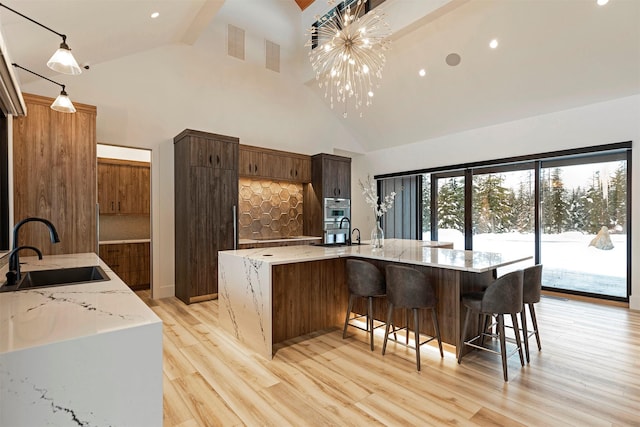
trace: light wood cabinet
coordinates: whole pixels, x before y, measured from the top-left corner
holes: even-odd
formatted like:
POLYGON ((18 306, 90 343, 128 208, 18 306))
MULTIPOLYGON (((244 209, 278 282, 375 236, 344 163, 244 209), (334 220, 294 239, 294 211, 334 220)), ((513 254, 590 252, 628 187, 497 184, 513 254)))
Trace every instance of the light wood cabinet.
POLYGON ((232 249, 236 241, 237 225, 235 212, 238 196, 238 138, 190 130, 185 130, 174 138, 175 220, 175 295, 187 304, 217 297, 218 287, 218 251, 232 249))
POLYGON ((350 199, 351 195, 351 159, 347 157, 325 154, 318 154, 311 157, 312 163, 312 175, 311 186, 306 186, 304 194, 304 201, 305 217, 303 225, 303 231, 304 235, 319 236, 323 235, 324 219, 324 198, 341 198, 350 199))
POLYGON ((150 165, 145 162, 139 162, 99 158, 98 163, 98 199, 100 214, 150 214, 150 165))
POLYGON ((239 175, 243 177, 254 177, 303 183, 307 183, 311 181, 311 157, 304 155, 282 151, 244 145, 240 145, 239 158, 239 175))
POLYGON ((48 231, 41 223, 33 222, 25 224, 20 230, 19 244, 38 247, 44 255, 91 252, 97 251, 96 176, 96 107, 75 102, 77 112, 73 114, 56 112, 50 108, 53 99, 35 95, 23 94, 28 111, 28 116, 13 118, 14 219, 16 223, 27 217, 41 217, 49 220, 56 226, 61 242, 52 245, 48 231))
POLYGON ((99 256, 125 283, 133 289, 147 289, 150 285, 150 243, 146 242, 136 243, 110 244, 99 245, 99 256))

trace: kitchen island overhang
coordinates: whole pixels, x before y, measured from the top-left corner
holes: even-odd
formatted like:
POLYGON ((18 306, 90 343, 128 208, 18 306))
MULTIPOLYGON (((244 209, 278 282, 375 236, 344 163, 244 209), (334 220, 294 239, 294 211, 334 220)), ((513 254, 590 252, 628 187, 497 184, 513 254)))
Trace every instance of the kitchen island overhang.
MULTIPOLYGON (((333 247, 307 246, 263 248, 219 252, 219 321, 222 328, 246 346, 269 359, 273 358, 273 344, 315 331, 342 325, 347 307, 348 296, 344 266, 347 258, 359 258, 371 262, 382 270, 389 263, 411 266, 424 272, 435 287, 438 300, 438 313, 443 341, 456 347, 459 341, 462 318, 460 293, 481 289, 494 279, 495 269, 531 259, 531 257, 496 253, 447 249, 451 247, 451 243, 395 239, 386 239, 384 248, 376 249, 369 245, 333 247)), ((374 308, 374 317, 384 319, 386 304, 381 299, 374 308)))

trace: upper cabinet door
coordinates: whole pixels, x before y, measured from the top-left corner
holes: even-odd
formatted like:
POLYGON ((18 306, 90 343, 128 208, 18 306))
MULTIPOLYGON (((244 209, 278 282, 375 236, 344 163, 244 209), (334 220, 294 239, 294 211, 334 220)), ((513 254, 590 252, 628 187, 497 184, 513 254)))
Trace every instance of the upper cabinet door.
POLYGON ((118 200, 117 213, 122 214, 150 214, 150 171, 149 167, 133 166, 122 165, 118 167, 119 186, 118 187, 118 200))
POLYGON ((115 165, 102 163, 99 162, 97 166, 98 176, 98 192, 99 214, 117 214, 118 183, 119 179, 116 167, 115 165))
POLYGON ((132 162, 113 159, 98 159, 98 201, 100 214, 117 214, 121 215, 132 214, 150 214, 150 168, 148 164, 141 162, 132 162))
POLYGON ((301 154, 250 146, 240 145, 238 170, 240 177, 257 177, 282 181, 288 181, 302 183, 307 183, 311 181, 311 157, 301 154))

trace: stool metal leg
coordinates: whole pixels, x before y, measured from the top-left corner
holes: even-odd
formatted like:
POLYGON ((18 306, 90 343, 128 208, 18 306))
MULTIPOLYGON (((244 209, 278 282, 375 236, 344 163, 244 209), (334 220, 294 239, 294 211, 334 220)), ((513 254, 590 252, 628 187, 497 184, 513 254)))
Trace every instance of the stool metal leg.
MULTIPOLYGON (((393 305, 389 301, 388 305, 387 322, 385 328, 385 336, 383 342, 382 355, 384 355, 386 351, 387 342, 388 338, 390 325, 392 324, 393 310, 393 305)), ((395 325, 392 327, 394 328, 394 332, 393 332, 395 335, 395 325)))
POLYGON ((503 373, 504 381, 506 382, 508 381, 507 366, 506 341, 505 337, 504 316, 503 314, 498 314, 497 318, 498 326, 497 324, 498 329, 500 344, 500 350, 502 361, 503 373))
POLYGON ((410 327, 409 329, 410 320, 409 309, 405 309, 406 331, 405 343, 408 347, 409 341, 409 335, 410 327))
MULTIPOLYGON (((524 304, 521 313, 521 319, 523 335, 522 335, 524 342, 525 354, 527 363, 531 362, 530 361, 529 344, 528 340, 529 334, 527 327, 526 310, 526 304, 524 304)), ((514 331, 519 335, 519 330, 514 327, 514 331)))
POLYGON ((515 333, 516 344, 518 348, 519 357, 521 362, 521 366, 524 366, 524 361, 522 343, 520 337, 519 329, 518 320, 517 314, 513 313, 512 312, 511 316, 514 329, 515 333))
POLYGON ((346 338, 346 334, 349 321, 351 312, 353 307, 353 302, 356 296, 354 294, 350 294, 349 297, 348 307, 343 331, 343 338, 344 340, 346 338))
MULTIPOLYGON (((414 338, 415 342, 416 356, 417 370, 419 371, 421 370, 420 357, 420 341, 419 322, 418 309, 413 307, 414 327, 414 338)), ((408 336, 408 329, 407 334, 408 336)))
POLYGON ((441 338, 439 325, 438 320, 437 313, 435 308, 433 308, 432 311, 432 318, 436 335, 436 336, 438 343, 441 357, 445 357, 443 355, 443 351, 441 338))
POLYGON ((369 296, 368 300, 367 323, 368 331, 370 335, 370 348, 372 352, 374 349, 374 340, 373 317, 373 297, 369 296))
POLYGON ((535 313, 534 304, 528 304, 535 334, 538 347, 539 351, 541 350, 541 343, 539 334, 537 321, 535 313))

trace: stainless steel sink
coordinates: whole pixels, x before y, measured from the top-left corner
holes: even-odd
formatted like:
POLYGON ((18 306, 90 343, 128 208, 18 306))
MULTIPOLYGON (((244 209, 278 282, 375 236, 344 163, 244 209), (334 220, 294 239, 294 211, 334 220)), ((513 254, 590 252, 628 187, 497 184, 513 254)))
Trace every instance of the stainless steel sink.
POLYGON ((13 291, 37 288, 59 286, 109 280, 108 276, 100 266, 88 266, 86 267, 78 267, 24 272, 20 281, 14 286, 5 286, 0 287, 0 292, 13 291))

